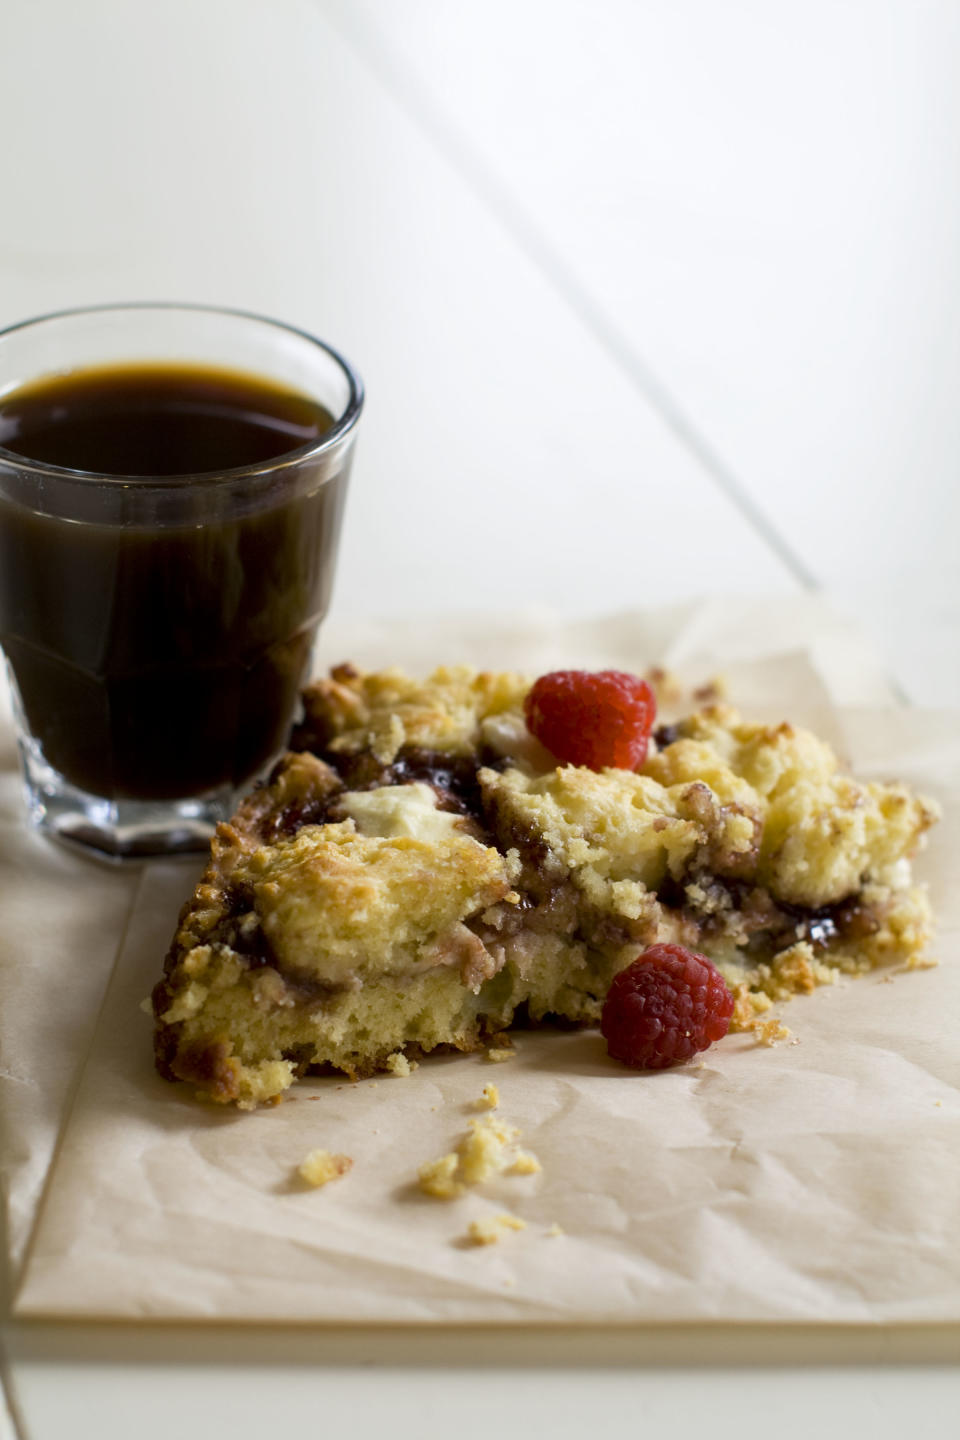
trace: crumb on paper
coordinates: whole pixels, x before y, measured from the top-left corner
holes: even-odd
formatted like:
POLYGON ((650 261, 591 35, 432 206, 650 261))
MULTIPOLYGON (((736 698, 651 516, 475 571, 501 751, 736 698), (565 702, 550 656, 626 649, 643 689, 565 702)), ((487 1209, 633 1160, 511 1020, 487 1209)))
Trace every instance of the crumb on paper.
POLYGON ((942 1107, 942 1100, 938 1099, 934 1101, 935 1108, 936 1107, 942 1107))
POLYGON ((758 1045, 771 1046, 791 1038, 792 1032, 777 1018, 761 1019, 762 1013, 770 1008, 771 1002, 766 995, 750 993, 746 985, 739 985, 734 992, 735 1003, 730 1025, 730 1033, 750 1033, 758 1045))
POLYGON ((774 1018, 766 1021, 758 1021, 753 1028, 752 1032, 758 1044, 769 1047, 773 1047, 785 1040, 794 1040, 790 1029, 774 1018))
POLYGON ((468 1134, 458 1147, 459 1163, 465 1182, 470 1185, 483 1183, 507 1169, 515 1157, 513 1148, 521 1133, 518 1128, 510 1125, 492 1115, 479 1119, 471 1120, 468 1134))
POLYGON ((468 1239, 476 1245, 489 1245, 500 1241, 505 1230, 521 1231, 527 1228, 525 1221, 508 1213, 504 1213, 472 1222, 468 1228, 468 1239))
POLYGON ((452 1199, 464 1193, 465 1187, 481 1184, 500 1174, 529 1175, 541 1171, 540 1161, 531 1153, 519 1149, 517 1143, 521 1134, 519 1129, 491 1114, 471 1121, 468 1131, 455 1150, 421 1166, 418 1172, 420 1189, 437 1198, 452 1199))
POLYGON ((482 1094, 475 1103, 477 1108, 485 1110, 492 1110, 498 1107, 500 1098, 498 1087, 492 1083, 488 1083, 483 1086, 482 1094))
POLYGON ((345 1175, 353 1166, 352 1158, 343 1154, 334 1154, 324 1149, 314 1149, 307 1154, 298 1167, 298 1175, 311 1187, 318 1188, 345 1175))
POLYGON ((516 1050, 512 1047, 493 1047, 486 1050, 486 1060, 492 1063, 501 1063, 516 1057, 516 1050))
POLYGON ((387 1057, 385 1064, 387 1070, 394 1075, 400 1077, 408 1077, 418 1066, 418 1062, 409 1060, 407 1056, 401 1051, 396 1051, 387 1057))
POLYGON ((514 1144, 520 1131, 491 1116, 480 1120, 471 1121, 468 1135, 461 1141, 457 1151, 459 1168, 466 1183, 471 1185, 485 1182, 506 1168, 506 1156, 508 1148, 514 1144))
POLYGON ((566 1232, 560 1224, 554 1221, 544 1233, 547 1238, 562 1236, 566 1234, 566 1232))
POLYGON ((521 1150, 507 1172, 511 1174, 526 1175, 540 1173, 542 1169, 541 1164, 536 1156, 531 1152, 521 1150))
POLYGON ((937 968, 940 962, 936 957, 923 953, 917 953, 910 956, 906 963, 902 968, 903 973, 918 970, 937 968))
POLYGON ((468 1238, 473 1244, 482 1246, 497 1243, 501 1237, 501 1231, 498 1220, 494 1217, 472 1222, 468 1228, 468 1238))
POLYGON ((451 1152, 419 1167, 418 1173, 420 1189, 425 1193, 439 1199, 452 1199, 464 1193, 465 1185, 455 1178, 459 1163, 458 1153, 451 1152))
POLYGON ((659 706, 679 705, 683 703, 685 692, 683 684, 675 673, 659 665, 648 667, 644 677, 653 690, 659 706))
POLYGON ((139 1010, 146 1015, 153 1016, 153 1006, 151 997, 148 996, 139 1002, 139 1010))
POLYGON ((718 674, 709 678, 703 685, 696 687, 693 691, 693 700, 703 705, 714 704, 729 697, 729 683, 727 677, 722 674, 718 674))

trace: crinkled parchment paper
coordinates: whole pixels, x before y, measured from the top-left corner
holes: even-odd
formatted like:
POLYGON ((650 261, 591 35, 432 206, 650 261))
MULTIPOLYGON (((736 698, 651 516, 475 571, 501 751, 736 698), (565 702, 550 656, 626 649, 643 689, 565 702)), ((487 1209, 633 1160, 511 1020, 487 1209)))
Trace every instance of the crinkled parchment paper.
POLYGON ((47 1171, 124 929, 138 881, 137 872, 120 872, 42 840, 27 827, 7 692, 0 677, 0 1191, 3 1201, 0 1235, 6 1232, 5 1256, 14 1271, 22 1256, 47 1171))
POLYGON ((152 1072, 149 1019, 140 1012, 198 866, 157 862, 139 872, 139 891, 84 1065, 82 1040, 59 1053, 50 1079, 49 1029, 90 1036, 104 956, 120 939, 132 881, 65 856, 52 874, 44 846, 21 856, 22 911, 12 909, 20 966, 36 955, 29 1002, 2 1019, 17 1071, 0 1086, 1 1119, 14 1137, 12 1236, 21 1246, 58 1115, 67 1115, 15 1307, 23 1315, 378 1322, 761 1320, 850 1322, 960 1319, 960 1051, 952 1018, 960 1015, 960 907, 951 889, 960 834, 960 727, 955 716, 910 711, 834 709, 829 694, 874 705, 886 698, 881 672, 849 637, 806 607, 749 629, 745 610, 715 605, 562 627, 553 622, 327 627, 321 659, 423 665, 462 658, 539 670, 561 663, 676 665, 698 680, 720 666, 744 712, 814 724, 863 774, 906 779, 942 800, 948 812, 920 866, 939 908, 938 969, 845 982, 784 1007, 797 1042, 766 1050, 734 1035, 684 1069, 646 1076, 613 1066, 597 1033, 517 1033, 517 1057, 495 1066, 481 1056, 427 1059, 410 1077, 303 1080, 282 1106, 246 1115, 202 1105, 152 1072), (540 1174, 502 1177, 449 1203, 424 1196, 414 1185, 418 1165, 447 1151, 464 1133, 484 1084, 499 1086, 502 1113, 544 1165, 540 1174), (315 1147, 351 1155, 351 1173, 319 1190, 305 1189, 295 1169, 315 1147), (489 1247, 464 1244, 469 1223, 507 1212, 527 1223, 489 1247), (78 973, 77 916, 95 953, 92 968, 78 973), (48 909, 44 944, 37 947, 30 895, 48 909), (43 1097, 20 1114, 15 1086, 43 1097), (104 906, 103 934, 92 944, 96 906, 104 906), (811 655, 776 655, 778 639, 811 655))

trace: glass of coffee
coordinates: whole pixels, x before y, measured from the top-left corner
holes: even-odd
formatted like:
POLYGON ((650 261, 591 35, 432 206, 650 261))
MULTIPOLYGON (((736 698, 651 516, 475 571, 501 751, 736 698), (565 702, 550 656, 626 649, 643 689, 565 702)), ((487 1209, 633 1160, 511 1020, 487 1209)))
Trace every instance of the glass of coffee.
POLYGON ((232 806, 237 789, 262 771, 285 744, 319 624, 328 607, 350 463, 364 396, 358 375, 333 349, 304 332, 254 315, 193 306, 135 305, 103 307, 48 316, 0 332, 0 636, 12 687, 30 816, 41 829, 114 858, 198 849, 232 806))

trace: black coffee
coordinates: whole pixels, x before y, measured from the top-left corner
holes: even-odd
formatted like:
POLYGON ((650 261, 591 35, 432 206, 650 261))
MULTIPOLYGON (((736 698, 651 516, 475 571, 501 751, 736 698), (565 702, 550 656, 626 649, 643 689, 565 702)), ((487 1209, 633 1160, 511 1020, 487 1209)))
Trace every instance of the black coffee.
MULTIPOLYGON (((24 503, 0 499, 0 640, 11 664, 29 730, 54 768, 85 791, 116 799, 175 799, 246 781, 283 745, 318 623, 328 604, 347 473, 324 479, 318 471, 291 491, 263 492, 277 477, 214 480, 196 492, 197 511, 174 524, 145 523, 136 504, 129 523, 102 523, 91 494, 89 519, 83 514, 84 486, 77 487, 79 518, 47 514, 24 485, 15 492, 24 503)), ((28 459, 102 475, 135 477, 130 487, 150 486, 147 477, 192 475, 266 464, 326 433, 333 418, 313 400, 250 375, 193 367, 130 366, 86 371, 25 387, 0 399, 0 446, 28 459)), ((14 459, 0 455, 0 468, 16 468, 14 459)))

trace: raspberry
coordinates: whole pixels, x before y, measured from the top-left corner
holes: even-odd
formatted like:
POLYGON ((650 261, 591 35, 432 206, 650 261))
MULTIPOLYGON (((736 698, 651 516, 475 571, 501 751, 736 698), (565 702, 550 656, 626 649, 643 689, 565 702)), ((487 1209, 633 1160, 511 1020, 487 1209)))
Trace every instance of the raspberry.
POLYGON ((649 947, 613 980, 602 1011, 601 1030, 612 1056, 635 1068, 653 1070, 684 1062, 727 1034, 735 1001, 723 978, 707 957, 674 944, 657 944, 649 947))
POLYGON ((656 711, 655 698, 648 684, 634 675, 616 671, 556 671, 538 678, 523 703, 527 728, 562 762, 598 770, 608 767, 634 770, 644 762, 656 711))

